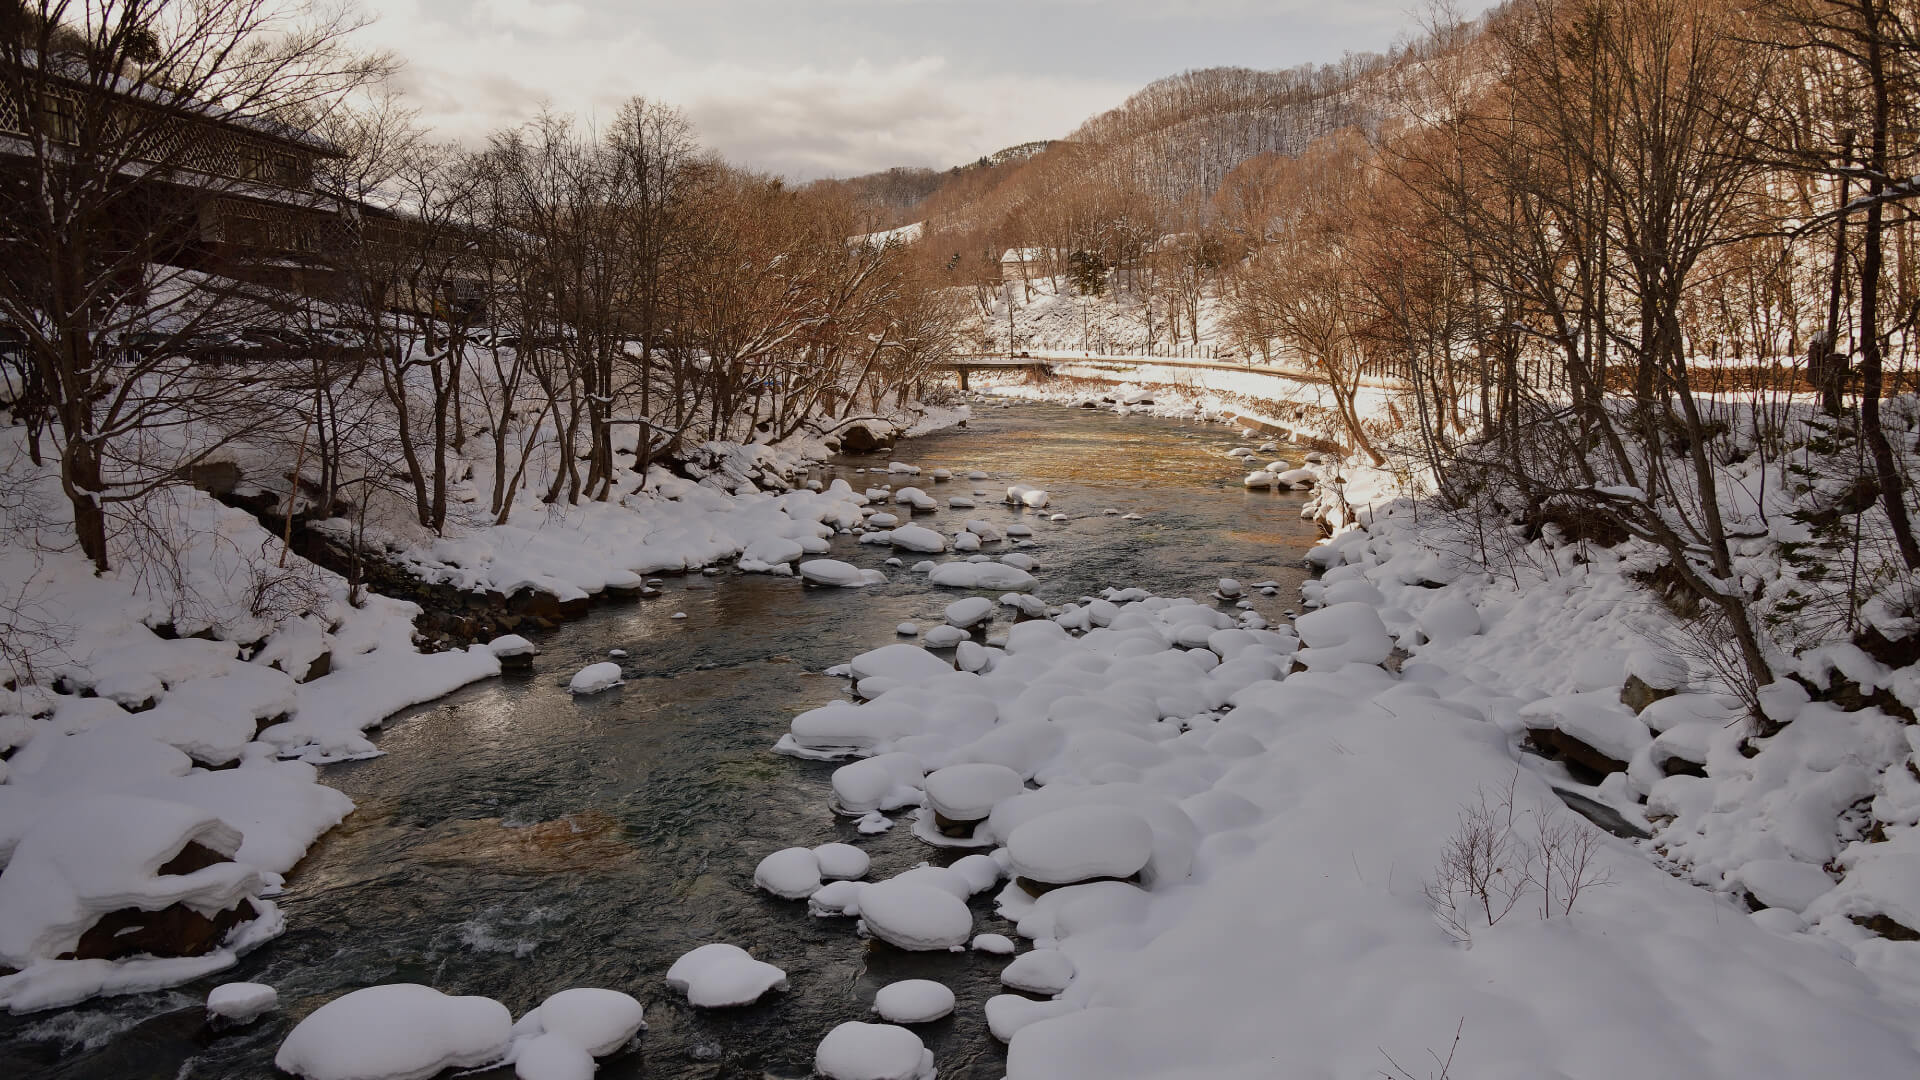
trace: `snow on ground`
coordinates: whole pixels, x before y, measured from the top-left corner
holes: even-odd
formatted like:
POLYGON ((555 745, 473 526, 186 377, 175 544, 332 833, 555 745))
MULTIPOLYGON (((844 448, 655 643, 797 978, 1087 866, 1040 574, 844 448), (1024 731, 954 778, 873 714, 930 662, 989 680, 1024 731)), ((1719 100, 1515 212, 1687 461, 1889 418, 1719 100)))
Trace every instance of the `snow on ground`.
MULTIPOLYGON (((847 666, 863 699, 798 716, 781 746, 856 757, 835 775, 881 777, 900 807, 922 802, 975 818, 985 876, 923 866, 834 898, 881 942, 903 949, 960 948, 978 928, 961 898, 1011 875, 997 896, 998 915, 1036 946, 1007 965, 1005 983, 1049 1002, 1008 994, 986 1004, 991 1030, 1009 1042, 1008 1077, 1267 1077, 1279 1052, 1292 1076, 1372 1076, 1454 1055, 1451 1076, 1504 1077, 1911 1075, 1920 1060, 1920 944, 1874 937, 1844 916, 1917 894, 1906 871, 1911 830, 1901 830, 1834 889, 1817 862, 1849 851, 1829 834, 1836 807, 1862 795, 1869 770, 1820 753, 1834 724, 1871 754, 1911 754, 1896 725, 1800 701, 1795 749, 1777 740, 1752 762, 1789 771, 1739 782, 1776 784, 1793 805, 1773 807, 1768 826, 1694 825, 1698 843, 1737 858, 1743 892, 1805 911, 1748 911, 1728 881, 1703 890, 1671 875, 1653 846, 1609 837, 1574 814, 1553 790, 1578 788, 1600 802, 1646 776, 1684 818, 1727 811, 1695 776, 1647 776, 1655 735, 1617 701, 1629 664, 1660 677, 1626 599, 1598 570, 1508 587, 1466 574, 1421 544, 1422 533, 1390 522, 1319 548, 1314 561, 1327 569, 1294 633, 1259 628, 1250 613, 1118 588, 1013 626, 988 663, 966 671, 913 644, 884 645, 847 666), (1529 726, 1547 716, 1638 763, 1599 788, 1580 786, 1559 765, 1519 754, 1529 726), (1468 825, 1497 830, 1490 877, 1457 873, 1468 825)), ((1721 730, 1726 709, 1698 691, 1664 701, 1663 732, 1721 730)), ((1710 762, 1745 761, 1724 738, 1700 733, 1710 762)), ((1882 792, 1920 811, 1920 782, 1882 792)), ((952 837, 916 823, 916 836, 939 845, 952 837)))

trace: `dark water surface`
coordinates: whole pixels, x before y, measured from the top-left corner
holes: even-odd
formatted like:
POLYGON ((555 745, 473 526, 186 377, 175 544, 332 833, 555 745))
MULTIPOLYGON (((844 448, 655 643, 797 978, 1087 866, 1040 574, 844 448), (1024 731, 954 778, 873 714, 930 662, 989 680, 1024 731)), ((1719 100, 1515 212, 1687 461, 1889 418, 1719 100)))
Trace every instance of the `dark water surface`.
MULTIPOLYGON (((924 861, 950 862, 954 854, 917 843, 905 826, 868 838, 828 811, 830 765, 789 760, 768 751, 793 715, 846 693, 846 683, 818 672, 894 640, 899 621, 932 622, 961 592, 928 588, 920 576, 891 569, 892 584, 860 590, 803 589, 796 580, 726 572, 716 578, 669 576, 664 596, 632 607, 606 607, 545 637, 535 674, 486 681, 393 719, 377 740, 387 756, 323 770, 360 807, 292 873, 282 900, 289 931, 222 974, 177 989, 0 1020, 0 1077, 273 1077, 272 1055, 296 1020, 339 994, 375 983, 412 982, 500 999, 518 1016, 550 993, 576 985, 623 989, 646 1003, 649 1028, 633 1050, 601 1062, 600 1078, 807 1076, 818 1039, 842 1020, 867 1018, 873 992, 897 978, 931 978, 952 987, 960 1001, 954 1017, 918 1028, 944 1077, 1000 1078, 1005 1060, 981 1013, 1006 959, 975 954, 908 954, 856 938, 851 919, 822 920, 753 889, 753 866, 770 850, 837 839, 859 844, 873 856, 874 880, 924 861), (750 1008, 696 1012, 663 985, 666 968, 683 952, 713 940, 738 944, 787 971, 792 990, 750 1008), (277 986, 281 1008, 251 1027, 215 1037, 204 1030, 201 1003, 211 986, 241 979, 277 986), (570 674, 616 647, 629 650, 624 688, 575 702, 565 690, 570 674)), ((1113 584, 1201 598, 1221 576, 1281 582, 1281 596, 1256 601, 1270 620, 1294 604, 1313 528, 1298 518, 1301 496, 1244 491, 1241 464, 1221 455, 1239 440, 1227 427, 1026 405, 981 409, 969 428, 903 444, 896 458, 960 474, 948 483, 909 479, 940 499, 981 490, 978 508, 918 519, 950 535, 968 517, 1033 525, 1041 597, 1058 604, 1113 584), (1054 499, 1047 511, 1013 511, 997 502, 1007 482, 1047 487, 1054 499), (966 481, 967 470, 991 472, 993 481, 966 481), (1133 523, 1100 511, 1144 514, 1133 523)), ((858 489, 883 485, 886 457, 852 459, 814 474, 844 476, 858 489)), ((840 537, 832 556, 877 568, 891 552, 840 537)), ((990 893, 975 898, 976 932, 1013 932, 991 912, 990 893)))

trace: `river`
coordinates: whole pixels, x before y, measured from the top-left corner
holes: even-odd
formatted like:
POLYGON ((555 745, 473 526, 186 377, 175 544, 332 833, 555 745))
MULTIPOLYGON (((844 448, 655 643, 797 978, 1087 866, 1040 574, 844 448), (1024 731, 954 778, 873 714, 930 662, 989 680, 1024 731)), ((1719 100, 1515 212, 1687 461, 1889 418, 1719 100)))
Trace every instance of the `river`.
MULTIPOLYGON (((980 954, 908 954, 857 939, 848 920, 821 920, 753 888, 752 868, 768 851, 838 839, 861 844, 873 857, 874 878, 955 855, 920 845, 905 827, 863 838, 828 809, 830 765, 777 757, 768 750, 794 714, 846 693, 846 682, 819 673, 896 638, 901 620, 930 625, 959 593, 931 588, 907 570, 890 570, 891 584, 860 590, 803 589, 796 580, 726 572, 667 578, 663 596, 631 606, 608 606, 545 637, 535 674, 489 680, 392 719, 377 739, 386 756, 326 768, 324 777, 360 807, 295 869, 282 902, 290 929, 219 976, 165 992, 92 1002, 73 1009, 0 1019, 0 1076, 98 1079, 271 1077, 273 1053, 296 1020, 336 995, 370 984, 405 981, 498 998, 517 1014, 571 985, 621 988, 646 1002, 648 1027, 636 1050, 603 1061, 600 1078, 808 1076, 816 1042, 839 1021, 866 1018, 874 990, 898 978, 932 978, 953 987, 960 1001, 954 1017, 918 1028, 945 1078, 1000 1078, 1005 1051, 987 1032, 981 1009, 1005 960, 980 954), (792 989, 747 1009, 696 1012, 663 985, 664 971, 683 952, 710 941, 730 941, 787 970, 792 989), (254 980, 279 988, 280 1010, 238 1032, 208 1033, 200 1003, 213 984, 254 980), (565 690, 571 673, 617 648, 629 651, 624 688, 575 702, 565 690)), ((1297 601, 1302 555, 1318 534, 1299 518, 1301 496, 1244 490, 1229 427, 1028 404, 978 408, 970 427, 905 443, 895 457, 962 477, 946 483, 914 480, 940 500, 981 490, 980 508, 919 519, 950 534, 965 516, 1033 525, 1041 597, 1058 604, 1109 586, 1139 586, 1163 595, 1205 596, 1219 577, 1279 581, 1279 596, 1254 600, 1274 622, 1297 601), (1016 480, 1050 490, 1054 503, 1045 514, 999 506, 1000 489, 1016 480), (991 472, 993 481, 966 481, 967 470, 991 472)), ((858 489, 880 484, 873 457, 836 462, 813 475, 844 476, 858 489)), ((878 568, 890 552, 840 537, 832 557, 878 568)), ((975 899, 976 932, 1013 932, 992 914, 990 892, 975 899)))

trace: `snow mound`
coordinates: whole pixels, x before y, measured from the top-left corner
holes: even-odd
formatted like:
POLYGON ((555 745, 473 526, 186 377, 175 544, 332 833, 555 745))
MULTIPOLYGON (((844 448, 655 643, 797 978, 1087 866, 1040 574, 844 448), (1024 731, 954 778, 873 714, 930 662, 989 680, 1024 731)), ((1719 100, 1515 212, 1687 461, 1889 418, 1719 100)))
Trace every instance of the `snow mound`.
POLYGON ((931 573, 929 580, 931 585, 952 588, 1026 592, 1036 587, 1038 583, 1034 577, 1024 571, 1002 563, 951 562, 939 565, 931 573))
POLYGON ((991 955, 1012 955, 1016 950, 1016 945, 1012 940, 1004 935, 991 933, 985 933, 974 936, 970 946, 973 950, 991 955))
POLYGON ((788 983, 785 972, 776 966, 754 959, 745 950, 731 944, 711 943, 697 948, 681 956, 669 969, 665 980, 673 989, 685 992, 691 1005, 703 1008, 718 1008, 750 1005, 772 990, 786 990, 788 983))
POLYGON ((993 603, 985 597, 968 597, 948 605, 944 612, 945 619, 950 625, 963 629, 969 629, 992 618, 993 612, 993 603))
POLYGON ((1075 977, 1076 967, 1067 954, 1056 949, 1035 949, 1015 959, 1001 972, 1001 982, 1010 988, 1037 994, 1052 995, 1062 993, 1075 977))
POLYGON ((253 982, 235 982, 218 985, 207 995, 206 1006, 208 1014, 236 1024, 247 1024, 276 1007, 279 995, 273 987, 253 982))
POLYGON ((591 1057, 603 1057, 619 1049, 646 1027, 643 1005, 631 995, 610 989, 579 987, 561 991, 549 996, 515 1025, 515 1036, 553 1036, 574 1045, 591 1057))
POLYGON ((820 1043, 816 1051, 815 1072, 829 1080, 932 1080, 935 1074, 933 1055, 913 1033, 897 1026, 869 1024, 851 1021, 838 1025, 820 1043))
POLYGON ((821 886, 820 870, 817 858, 811 850, 801 847, 790 847, 772 853, 763 858, 754 871, 754 881, 756 886, 778 897, 791 900, 806 899, 821 886))
POLYGON ((1321 670, 1337 668, 1350 663, 1380 664, 1393 650, 1393 641, 1374 607, 1364 602, 1351 601, 1335 604, 1299 617, 1293 624, 1305 648, 1297 654, 1297 659, 1311 669, 1321 670))
POLYGON ((1006 842, 1015 874, 1043 884, 1064 884, 1100 878, 1124 879, 1142 871, 1154 853, 1154 832, 1146 819, 1126 807, 1094 804, 1067 808, 1035 818, 1013 829, 1006 842))
POLYGON ((812 849, 819 866, 821 877, 829 881, 855 880, 866 876, 870 869, 870 859, 866 852, 853 845, 841 843, 827 843, 812 849))
POLYGON ((389 984, 360 989, 328 1002, 302 1020, 281 1045, 275 1057, 276 1068, 310 1080, 423 1080, 447 1069, 476 1067, 499 1061, 507 1052, 514 1023, 506 1007, 493 999, 472 996, 454 997, 418 984, 389 984))
POLYGON ((589 695, 601 692, 624 683, 619 663, 606 661, 589 665, 575 674, 571 680, 568 687, 570 693, 577 695, 589 695))
POLYGON ((895 879, 870 885, 860 895, 860 911, 863 925, 873 937, 902 949, 913 951, 953 950, 963 948, 972 934, 972 916, 965 903, 950 892, 933 886, 895 879))
POLYGON ((945 767, 927 775, 924 784, 927 803, 942 816, 957 822, 979 821, 987 817, 998 802, 1021 792, 1025 783, 1018 773, 1004 765, 989 763, 963 763, 945 767))
POLYGON ((942 984, 929 980, 914 979, 895 982, 883 987, 876 993, 873 1008, 884 1020, 894 1024, 911 1024, 931 1022, 951 1014, 956 1004, 954 992, 942 984))
POLYGON ((889 542, 897 549, 920 553, 941 553, 947 549, 947 541, 940 533, 928 528, 912 525, 905 525, 894 529, 890 533, 889 542))
POLYGON ((839 560, 817 559, 799 563, 799 574, 805 582, 821 586, 854 588, 885 583, 885 576, 878 571, 864 570, 839 560))

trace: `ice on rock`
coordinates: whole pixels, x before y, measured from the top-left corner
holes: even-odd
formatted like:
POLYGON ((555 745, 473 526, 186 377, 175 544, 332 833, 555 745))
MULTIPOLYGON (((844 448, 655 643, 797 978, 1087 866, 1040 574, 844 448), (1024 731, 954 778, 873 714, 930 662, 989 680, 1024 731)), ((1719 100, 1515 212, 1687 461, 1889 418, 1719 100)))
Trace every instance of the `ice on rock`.
POLYGON ((815 585, 835 587, 859 587, 885 583, 885 576, 878 571, 864 570, 839 560, 819 559, 799 563, 799 571, 803 581, 815 585))
POLYGON ((912 951, 952 950, 964 947, 972 933, 972 916, 965 902, 944 889, 911 881, 893 879, 868 886, 860 896, 861 923, 873 937, 902 949, 912 951))
POLYGON ((823 880, 838 881, 858 879, 866 876, 870 868, 870 859, 866 852, 856 846, 843 843, 827 843, 813 849, 823 880))
POLYGON ((932 1080, 935 1075, 934 1058, 917 1036, 904 1028, 887 1024, 870 1024, 850 1021, 837 1026, 821 1042, 816 1050, 815 1072, 828 1080, 932 1080))
POLYGON ((993 603, 985 597, 969 597, 954 602, 946 607, 944 617, 950 625, 964 629, 969 629, 992 618, 993 612, 993 603))
POLYGON ((701 1008, 725 1008, 752 1004, 772 990, 786 990, 788 982, 785 972, 776 966, 755 959, 745 950, 727 943, 709 943, 684 954, 670 968, 665 978, 669 986, 686 994, 690 1005, 701 1008))
POLYGON ((915 637, 919 635, 920 631, 917 625, 912 622, 901 622, 896 627, 896 635, 904 637, 915 637))
POLYGON ((940 815, 956 823, 976 822, 987 818, 997 803, 1024 790, 1024 782, 1020 774, 1003 765, 988 763, 963 763, 945 767, 927 775, 924 782, 927 803, 940 815))
POLYGON ((947 541, 939 532, 920 526, 906 525, 892 530, 889 541, 894 547, 904 550, 921 553, 941 553, 947 549, 947 541))
POLYGON ((500 1061, 507 1053, 514 1023, 505 1005, 486 997, 446 995, 430 987, 414 984, 388 984, 356 990, 326 1003, 302 1020, 281 1044, 273 1062, 278 1069, 309 1080, 424 1080, 448 1069, 472 1068, 500 1061))
POLYGON ((757 866, 754 875, 756 886, 779 897, 790 900, 805 899, 821 887, 820 869, 816 856, 809 848, 791 847, 776 851, 763 858, 757 866))
POLYGON ((923 638, 925 646, 931 649, 953 648, 970 639, 967 631, 951 625, 943 624, 929 628, 923 638))
POLYGON ((1020 484, 1007 487, 1005 500, 1008 504, 1036 509, 1045 507, 1049 501, 1049 494, 1045 490, 1020 484))
POLYGON ((589 665, 576 673, 568 685, 569 692, 576 695, 589 695, 599 693, 624 683, 619 663, 607 661, 589 665))
POLYGON ((271 986, 250 982, 235 982, 218 985, 207 995, 206 1006, 208 1014, 234 1024, 246 1024, 275 1008, 278 1002, 278 992, 271 986))
POLYGON ((1375 609, 1367 603, 1355 601, 1336 604, 1304 615, 1295 620, 1294 627, 1306 648, 1295 657, 1310 669, 1331 670, 1350 663, 1379 664, 1392 652, 1393 642, 1375 609))
POLYGON ((912 1024, 932 1022, 953 1013, 955 1005, 955 995, 947 986, 930 980, 914 979, 895 982, 883 987, 876 993, 873 1008, 884 1020, 896 1024, 912 1024))
POLYGON ((1145 818, 1123 806, 1094 804, 1066 808, 1031 820, 1013 829, 1005 840, 1015 874, 1044 885, 1058 885, 1102 878, 1124 879, 1140 872, 1154 854, 1154 831, 1145 818))
POLYGON ((937 566, 929 576, 930 584, 941 587, 1003 591, 1029 591, 1039 584, 1031 574, 1001 563, 950 562, 937 566))
POLYGON ((1000 934, 986 933, 975 936, 971 944, 972 950, 992 955, 1010 955, 1016 952, 1016 945, 1010 938, 1000 934))
POLYGON ((547 1035, 569 1042, 592 1057, 606 1056, 626 1045, 636 1034, 646 1028, 643 1005, 629 994, 611 989, 579 987, 560 991, 551 995, 522 1018, 514 1027, 516 1037, 547 1035))

